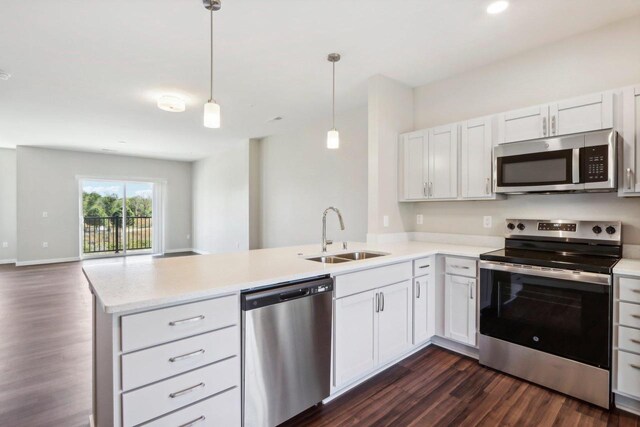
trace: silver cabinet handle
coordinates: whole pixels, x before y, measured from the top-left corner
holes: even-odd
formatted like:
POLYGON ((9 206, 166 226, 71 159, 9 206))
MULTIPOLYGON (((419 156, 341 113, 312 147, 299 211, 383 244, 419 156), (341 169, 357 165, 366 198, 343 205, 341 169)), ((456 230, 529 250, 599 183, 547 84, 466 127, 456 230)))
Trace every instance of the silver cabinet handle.
POLYGON ((556 133, 556 117, 554 114, 551 119, 551 126, 552 134, 555 135, 556 133))
POLYGON ((635 293, 640 293, 640 289, 632 289, 631 291, 635 293))
POLYGON ((376 293, 375 297, 376 301, 376 305, 375 310, 376 313, 380 311, 379 308, 380 307, 379 300, 379 293, 376 293))
POLYGON ((424 265, 419 267, 421 269, 428 268, 431 266, 427 264, 428 265, 424 265))
POLYGON ((630 315, 634 318, 640 319, 640 315, 636 314, 632 314, 630 315))
POLYGON ((631 337, 630 341, 636 344, 640 344, 640 340, 639 340, 632 338, 631 337))
POLYGON ((191 427, 200 422, 205 420, 207 418, 203 415, 193 420, 179 426, 177 427, 191 427))
POLYGON ((423 193, 424 197, 428 197, 427 190, 427 182, 424 182, 423 185, 423 193))
POLYGON ((632 172, 631 168, 627 168, 626 170, 627 188, 629 190, 631 190, 631 184, 632 186, 631 179, 632 172))
POLYGON ((432 182, 429 182, 428 186, 429 188, 429 197, 433 197, 433 186, 432 182))
POLYGON ((466 270, 470 269, 470 267, 461 265, 451 265, 452 268, 463 269, 468 269, 466 270))
POLYGON ((473 293, 473 283, 474 285, 473 281, 469 281, 470 297, 470 299, 474 300, 473 293))
POLYGON ((547 136, 547 118, 545 117, 543 117, 543 136, 547 136))
POLYGON ((192 392, 205 386, 205 383, 202 382, 198 384, 188 388, 175 392, 169 394, 170 399, 171 398, 176 398, 192 392))
POLYGON ((169 362, 173 362, 172 363, 180 361, 194 357, 205 353, 205 349, 201 349, 196 351, 182 355, 169 358, 169 362))
POLYGON ((206 319, 204 315, 201 315, 193 317, 169 322, 170 327, 171 326, 176 326, 187 323, 191 323, 206 319))
POLYGON ((384 297, 384 293, 382 292, 380 292, 381 298, 381 310, 379 311, 384 311, 385 302, 384 297))
POLYGON ((640 365, 635 364, 631 363, 629 364, 632 368, 639 369, 640 371, 640 365))
POLYGON ((419 299, 420 297, 420 285, 419 281, 416 281, 416 298, 419 299))
POLYGON ((486 182, 485 189, 487 195, 491 194, 490 193, 490 178, 486 178, 486 182))

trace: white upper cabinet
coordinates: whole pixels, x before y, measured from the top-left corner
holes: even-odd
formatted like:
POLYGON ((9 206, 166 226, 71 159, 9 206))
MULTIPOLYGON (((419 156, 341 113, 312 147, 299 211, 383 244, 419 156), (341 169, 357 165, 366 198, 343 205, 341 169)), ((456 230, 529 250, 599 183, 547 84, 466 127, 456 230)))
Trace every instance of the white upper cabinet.
POLYGON ((604 92, 552 103, 506 112, 499 115, 499 143, 506 143, 599 130, 613 127, 613 92, 604 92))
POLYGON ((493 147, 492 130, 492 117, 487 117, 474 120, 470 120, 461 124, 461 187, 462 197, 466 199, 477 199, 490 198, 494 197, 492 182, 492 151, 493 147))
POLYGON ((458 124, 436 127, 431 130, 429 137, 428 153, 429 175, 429 180, 427 184, 427 191, 429 198, 436 199, 443 199, 456 198, 458 194, 457 190, 458 186, 457 181, 458 170, 457 166, 458 160, 458 124))
POLYGON ((621 131, 622 137, 622 146, 621 148, 623 161, 620 166, 619 187, 619 194, 625 196, 640 195, 640 177, 637 169, 640 164, 640 84, 638 86, 623 88, 622 97, 622 127, 621 131))
POLYGON ((544 105, 507 112, 499 115, 499 125, 500 143, 505 143, 542 138, 548 135, 548 125, 549 107, 544 105))
POLYGON ((428 158, 428 131, 419 131, 403 135, 401 141, 401 163, 404 165, 400 191, 404 194, 404 199, 409 200, 417 200, 427 198, 426 187, 426 182, 428 179, 428 171, 425 166, 428 158))

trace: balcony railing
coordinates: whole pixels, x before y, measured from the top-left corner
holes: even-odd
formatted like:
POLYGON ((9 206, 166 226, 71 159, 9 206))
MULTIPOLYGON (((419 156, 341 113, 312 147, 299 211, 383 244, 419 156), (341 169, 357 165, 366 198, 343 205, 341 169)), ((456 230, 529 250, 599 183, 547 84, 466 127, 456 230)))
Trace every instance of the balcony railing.
POLYGON ((152 217, 127 217, 123 234, 123 217, 114 216, 112 217, 84 217, 83 251, 85 254, 94 253, 104 253, 109 252, 120 253, 125 248, 125 241, 127 250, 143 250, 152 248, 152 217))

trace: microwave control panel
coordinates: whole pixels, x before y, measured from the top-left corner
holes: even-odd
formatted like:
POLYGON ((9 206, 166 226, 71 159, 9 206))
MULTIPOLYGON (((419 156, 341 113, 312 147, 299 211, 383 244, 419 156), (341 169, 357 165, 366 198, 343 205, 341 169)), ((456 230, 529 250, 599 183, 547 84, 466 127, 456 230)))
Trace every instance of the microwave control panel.
POLYGON ((608 181, 608 145, 599 145, 597 146, 586 147, 582 149, 583 171, 584 183, 608 181))

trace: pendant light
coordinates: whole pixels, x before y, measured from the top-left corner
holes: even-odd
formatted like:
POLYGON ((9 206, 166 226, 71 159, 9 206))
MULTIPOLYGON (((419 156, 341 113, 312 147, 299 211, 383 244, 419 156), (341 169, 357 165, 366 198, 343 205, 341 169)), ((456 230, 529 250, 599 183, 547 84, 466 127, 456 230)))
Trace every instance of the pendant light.
POLYGON ((221 0, 203 0, 204 7, 210 11, 210 37, 211 35, 210 46, 211 50, 210 55, 210 96, 208 101, 204 106, 204 126, 208 128, 220 128, 220 105, 216 103, 213 97, 213 12, 221 9, 221 0))
POLYGON ((340 54, 336 53, 332 53, 328 55, 328 61, 332 63, 333 71, 332 101, 332 128, 327 134, 327 149, 338 149, 340 141, 339 140, 339 133, 335 127, 335 65, 341 58, 340 54))

